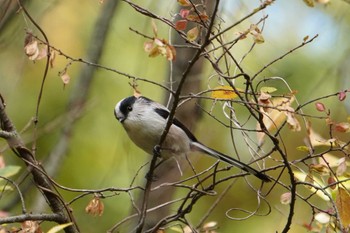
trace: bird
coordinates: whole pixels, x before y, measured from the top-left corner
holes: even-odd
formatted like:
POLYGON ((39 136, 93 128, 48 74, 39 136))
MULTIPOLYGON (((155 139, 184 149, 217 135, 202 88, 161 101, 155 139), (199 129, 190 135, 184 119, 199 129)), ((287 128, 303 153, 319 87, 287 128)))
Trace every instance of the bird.
MULTIPOLYGON (((159 146, 160 140, 167 123, 170 112, 165 106, 141 95, 139 96, 129 96, 119 101, 114 108, 114 114, 116 118, 122 125, 132 142, 148 154, 152 155, 156 146, 159 146)), ((271 181, 267 175, 238 160, 209 147, 198 141, 192 132, 182 123, 178 119, 174 117, 171 125, 164 141, 161 146, 161 158, 166 160, 174 156, 186 155, 195 151, 200 152, 213 157, 230 165, 235 166, 255 176, 265 182, 271 181)))

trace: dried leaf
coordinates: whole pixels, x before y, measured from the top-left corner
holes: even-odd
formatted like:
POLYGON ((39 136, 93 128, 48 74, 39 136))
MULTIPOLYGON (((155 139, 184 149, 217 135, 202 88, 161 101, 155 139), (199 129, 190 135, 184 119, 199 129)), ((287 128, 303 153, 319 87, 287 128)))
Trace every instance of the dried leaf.
POLYGON ((189 0, 178 0, 176 1, 180 4, 178 5, 185 6, 191 6, 191 4, 189 0))
POLYGON ((96 216, 102 216, 104 209, 104 205, 100 198, 97 196, 95 196, 88 204, 85 209, 86 212, 91 215, 96 216))
MULTIPOLYGON (((331 196, 330 190, 329 189, 325 189, 325 192, 329 195, 327 195, 322 191, 318 189, 317 190, 313 187, 309 188, 311 186, 308 186, 308 189, 313 193, 317 193, 315 194, 321 198, 326 201, 330 201, 329 196, 331 196)), ((306 178, 307 175, 304 173, 298 171, 294 171, 294 176, 300 181, 301 181, 305 182, 306 178)), ((313 177, 313 185, 322 189, 324 188, 324 185, 322 181, 316 177, 313 177)))
POLYGON ((288 106, 286 106, 284 111, 283 112, 287 117, 287 122, 289 126, 289 128, 293 131, 300 131, 301 129, 301 128, 300 124, 295 115, 294 110, 292 107, 288 106))
POLYGON ((186 16, 186 18, 188 21, 200 23, 203 21, 204 22, 208 20, 209 18, 208 16, 205 12, 203 13, 198 14, 200 15, 196 14, 190 14, 186 16))
POLYGON ((22 231, 22 232, 31 233, 42 233, 42 231, 38 222, 37 221, 33 221, 27 220, 29 221, 25 221, 21 223, 22 231))
POLYGON ((175 28, 178 30, 185 30, 187 26, 187 22, 189 21, 186 20, 178 20, 175 24, 175 28))
POLYGON ((172 61, 174 61, 176 58, 176 52, 175 48, 171 45, 167 45, 166 48, 166 56, 167 60, 172 61))
POLYGON ((54 67, 54 63, 56 56, 56 52, 53 50, 50 51, 50 56, 49 61, 51 69, 52 68, 54 67))
POLYGON ((47 47, 42 47, 39 49, 39 53, 35 59, 36 60, 40 60, 46 57, 47 55, 47 47))
POLYGON ((342 133, 346 133, 350 132, 350 123, 344 122, 339 123, 335 124, 335 130, 342 133))
POLYGON ((340 158, 338 162, 339 164, 336 171, 336 174, 338 177, 343 175, 345 173, 347 169, 346 158, 344 157, 342 158, 340 158))
MULTIPOLYGON (((301 128, 299 122, 295 116, 294 109, 289 105, 294 101, 294 97, 286 98, 271 98, 272 95, 262 92, 258 98, 258 102, 260 106, 260 112, 264 115, 263 120, 265 126, 268 131, 279 129, 277 128, 282 125, 286 120, 290 127, 294 131, 299 131, 301 128)), ((257 133, 259 145, 262 145, 265 135, 264 133, 259 132, 257 133)), ((261 131, 260 125, 261 124, 257 123, 257 131, 261 131)))
POLYGON ((213 232, 211 231, 217 229, 218 225, 218 222, 214 221, 210 221, 210 222, 205 223, 202 228, 203 231, 206 232, 213 232))
POLYGON ((306 35, 303 39, 303 42, 306 42, 309 38, 308 34, 307 37, 306 35))
POLYGON ((152 30, 155 37, 157 37, 158 31, 157 27, 154 21, 155 20, 150 21, 152 22, 152 30))
POLYGON ((280 197, 280 200, 281 204, 287 205, 290 204, 291 200, 291 192, 285 192, 287 193, 283 193, 280 197))
POLYGON ((64 71, 60 76, 61 79, 64 85, 65 85, 69 84, 70 80, 70 76, 68 75, 67 71, 64 71))
POLYGON ((337 182, 336 181, 334 177, 332 176, 330 176, 327 181, 327 184, 332 186, 329 187, 333 190, 338 186, 335 185, 330 185, 337 182))
MULTIPOLYGON (((314 183, 314 177, 311 172, 311 170, 305 177, 304 182, 307 183, 311 184, 312 186, 314 183)), ((306 187, 310 189, 313 187, 308 185, 306 187)))
POLYGON ((312 0, 303 0, 306 5, 310 7, 314 7, 314 1, 312 0))
POLYGON ((32 40, 34 41, 29 42, 24 48, 25 53, 31 61, 32 60, 37 60, 35 59, 39 56, 40 50, 39 52, 38 42, 36 40, 32 40))
POLYGON ((330 222, 330 218, 331 219, 329 214, 322 212, 320 213, 315 214, 314 219, 315 217, 315 220, 322 224, 328 224, 330 222))
POLYGON ((228 100, 233 99, 238 97, 238 95, 237 95, 232 87, 227 85, 223 85, 225 86, 219 86, 214 88, 214 89, 211 93, 211 98, 220 99, 226 99, 228 100))
POLYGON ((316 172, 323 176, 329 175, 330 171, 328 166, 324 164, 320 164, 322 163, 318 164, 311 164, 309 167, 311 170, 316 172))
POLYGON ((350 226, 350 196, 349 191, 341 187, 338 188, 338 193, 336 199, 336 204, 339 214, 342 225, 346 228, 349 228, 350 226))
POLYGON ((249 29, 250 33, 253 37, 255 43, 259 44, 264 43, 264 39, 261 33, 261 30, 256 26, 258 25, 252 24, 249 29))
POLYGON ((145 52, 150 53, 153 48, 153 41, 148 41, 144 43, 144 48, 145 52))
POLYGON ((187 39, 191 42, 195 41, 198 37, 199 33, 199 31, 198 27, 195 27, 191 29, 187 32, 187 39))
POLYGON ((190 10, 186 9, 181 9, 179 14, 181 14, 179 15, 183 18, 185 18, 190 14, 190 10))

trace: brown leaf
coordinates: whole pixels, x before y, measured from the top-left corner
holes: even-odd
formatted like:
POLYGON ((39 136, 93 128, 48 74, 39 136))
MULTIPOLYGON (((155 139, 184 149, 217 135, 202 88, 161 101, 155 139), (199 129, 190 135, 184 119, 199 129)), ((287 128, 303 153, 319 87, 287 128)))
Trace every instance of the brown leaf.
POLYGON ((306 5, 310 7, 314 7, 314 1, 312 0, 303 0, 306 5))
POLYGON ((172 61, 174 61, 176 58, 176 51, 174 47, 168 44, 166 47, 166 56, 167 60, 172 61))
POLYGON ((349 228, 350 226, 350 196, 349 191, 341 187, 339 187, 338 190, 338 194, 336 198, 336 204, 339 214, 340 219, 342 224, 345 228, 349 228))
POLYGON ((96 216, 102 216, 104 209, 104 205, 100 198, 97 196, 95 196, 88 204, 85 209, 86 212, 91 215, 96 216))
POLYGON ((329 175, 330 171, 327 165, 323 164, 319 163, 321 164, 312 164, 308 167, 312 170, 315 171, 320 174, 324 176, 327 175, 329 175))
POLYGON ((56 52, 53 50, 50 51, 50 56, 49 61, 51 69, 52 68, 54 67, 54 63, 56 56, 56 52))
POLYGON ((335 185, 330 185, 336 182, 335 178, 332 176, 330 176, 327 181, 327 184, 332 186, 329 187, 334 190, 337 186, 335 185))
POLYGON ((30 42, 24 47, 25 54, 29 57, 30 60, 37 60, 35 59, 39 56, 40 50, 39 52, 38 42, 35 40, 34 40, 30 42))
POLYGON ((157 37, 158 31, 157 27, 154 21, 155 20, 150 21, 152 22, 152 27, 153 33, 155 36, 156 37, 157 37))
POLYGON ((25 221, 21 223, 22 231, 20 232, 31 233, 42 233, 42 231, 38 222, 37 221, 33 221, 27 220, 29 221, 25 221))

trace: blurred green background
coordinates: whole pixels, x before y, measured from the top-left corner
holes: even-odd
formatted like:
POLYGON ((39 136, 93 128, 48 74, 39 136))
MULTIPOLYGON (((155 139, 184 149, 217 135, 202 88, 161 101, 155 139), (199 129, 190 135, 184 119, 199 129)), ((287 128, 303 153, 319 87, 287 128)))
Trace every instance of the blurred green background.
MULTIPOLYGON (((246 59, 244 65, 247 71, 253 74, 267 64, 287 51, 300 44, 305 36, 320 35, 315 41, 271 66, 262 75, 268 77, 278 76, 284 78, 294 90, 298 90, 297 97, 300 103, 341 90, 349 88, 350 78, 350 45, 349 41, 350 29, 350 4, 340 0, 333 0, 326 6, 317 4, 314 8, 307 7, 302 0, 277 1, 262 12, 268 16, 263 33, 266 42, 258 45, 246 59)), ((62 185, 73 188, 95 189, 107 187, 128 187, 139 167, 150 159, 130 142, 122 128, 113 115, 113 108, 119 100, 133 93, 128 78, 102 69, 96 69, 87 107, 75 125, 67 154, 62 159, 62 165, 55 180, 62 185)), ((23 52, 24 28, 34 29, 34 34, 40 35, 21 12, 11 16, 0 29, 0 92, 7 104, 7 111, 19 131, 23 129, 35 114, 36 105, 44 67, 44 60, 31 62, 23 52)), ((119 2, 100 64, 139 77, 166 84, 169 64, 163 57, 149 58, 142 48, 146 39, 129 30, 129 26, 148 35, 152 35, 151 20, 138 13, 125 3, 119 2)), ((75 58, 85 58, 95 21, 102 7, 98 0, 72 1, 67 0, 53 1, 26 0, 26 8, 45 32, 53 46, 75 58)), ((84 64, 74 63, 67 69, 72 81, 64 87, 58 73, 67 65, 67 59, 61 56, 57 56, 54 67, 50 70, 46 81, 39 113, 39 138, 37 144, 37 157, 43 161, 57 142, 63 122, 59 120, 65 113, 67 102, 75 83, 75 78, 84 64)), ((219 205, 210 217, 209 221, 217 221, 220 227, 218 232, 275 232, 281 230, 285 223, 289 207, 279 204, 279 197, 285 190, 276 188, 268 198, 271 203, 273 211, 268 217, 252 217, 243 221, 228 220, 224 214, 229 208, 242 207, 252 211, 256 205, 255 193, 243 182, 237 182, 231 191, 219 205)), ((103 217, 93 217, 85 213, 85 207, 92 196, 80 199, 72 205, 76 217, 82 232, 104 232, 120 220, 128 215, 130 208, 130 201, 127 194, 121 193, 115 197, 104 199, 105 209, 103 217)), ((221 126, 216 127, 214 120, 204 115, 195 133, 200 140, 221 151, 229 151, 230 134, 221 126), (212 126, 209 135, 207 124, 212 126)), ((223 21, 229 23, 241 18, 258 6, 260 1, 238 1, 222 0, 220 9, 223 21)), ((169 18, 176 12, 177 1, 140 1, 135 2, 157 14, 169 18)), ((307 232, 302 224, 311 221, 310 210, 301 202, 297 202, 295 219, 291 232, 307 232)), ((349 101, 341 102, 334 98, 324 102, 334 114, 334 120, 345 121, 348 113, 349 101)), ((143 82, 138 82, 138 87, 142 94, 155 100, 162 101, 165 94, 159 87, 143 82)), ((304 136, 300 133, 292 134, 286 132, 284 142, 292 155, 301 157, 302 153, 295 150, 296 146, 302 145, 304 136)), ((188 218, 196 222, 215 198, 207 197, 200 201, 188 218)), ((234 48, 237 56, 246 52, 253 41, 247 39, 234 48)), ((23 164, 9 149, 3 153, 7 164, 23 164)), ((169 29, 157 21, 160 37, 169 38, 169 29)), ((31 125, 23 135, 30 148, 33 136, 33 128, 31 125)), ((33 208, 34 191, 25 194, 29 210, 33 208)), ((213 160, 204 158, 198 166, 203 169, 212 164, 213 160)), ((76 193, 61 191, 67 201, 75 197, 76 193)), ((263 14, 259 14, 247 21, 254 24, 263 14)), ((214 72, 208 67, 203 74, 207 78, 214 72)), ((136 183, 143 184, 143 175, 139 175, 136 183)), ((0 202, 0 210, 7 200, 5 195, 0 202)), ((16 214, 20 210, 18 206, 10 214, 16 214)), ((328 206, 315 198, 324 209, 328 206)), ((0 148, 5 148, 6 144, 2 139, 0 148)), ((314 107, 305 109, 314 114, 314 107)), ((224 189, 226 185, 220 185, 217 191, 224 189)), ((313 124, 325 125, 320 121, 313 124)), ((328 132, 325 126, 323 133, 328 132)), ((217 107, 217 114, 221 114, 217 107)))

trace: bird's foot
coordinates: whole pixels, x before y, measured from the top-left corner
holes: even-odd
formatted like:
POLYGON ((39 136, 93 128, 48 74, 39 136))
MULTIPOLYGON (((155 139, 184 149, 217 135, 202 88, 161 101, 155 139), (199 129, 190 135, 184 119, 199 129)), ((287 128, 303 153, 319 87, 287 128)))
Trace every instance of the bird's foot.
POLYGON ((161 157, 161 149, 160 145, 155 145, 157 146, 154 146, 153 150, 153 154, 157 156, 157 157, 161 157))

